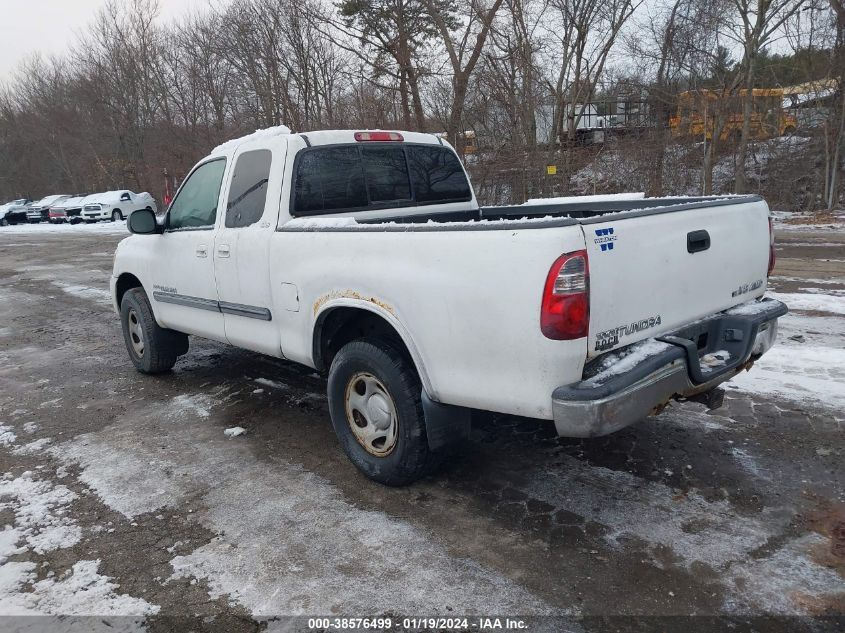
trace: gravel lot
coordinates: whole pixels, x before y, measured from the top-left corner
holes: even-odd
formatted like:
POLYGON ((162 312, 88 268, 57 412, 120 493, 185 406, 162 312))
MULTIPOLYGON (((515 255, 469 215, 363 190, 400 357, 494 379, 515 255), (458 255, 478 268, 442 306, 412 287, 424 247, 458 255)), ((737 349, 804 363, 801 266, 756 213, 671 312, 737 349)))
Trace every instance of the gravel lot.
MULTIPOLYGON (((591 440, 557 440, 550 423, 478 413, 471 440, 440 474, 405 489, 386 489, 361 477, 341 452, 330 427, 323 379, 304 368, 196 338, 170 375, 154 378, 137 375, 126 356, 116 316, 109 305, 108 283, 114 246, 126 233, 121 225, 0 228, 0 474, 0 614, 98 615, 112 619, 65 620, 63 630, 304 630, 308 622, 276 616, 555 615, 530 621, 537 630, 608 631, 635 624, 642 630, 702 630, 705 623, 763 630, 842 629, 845 602, 845 228, 793 227, 779 232, 778 265, 770 289, 795 308, 783 321, 778 347, 729 389, 725 408, 711 413, 695 403, 675 404, 666 413, 609 437, 591 440), (244 426, 247 434, 229 439, 223 429, 244 426), (720 620, 655 617, 692 615, 728 618, 720 620)), ((11 629, 29 630, 32 620, 4 620, 11 629)))

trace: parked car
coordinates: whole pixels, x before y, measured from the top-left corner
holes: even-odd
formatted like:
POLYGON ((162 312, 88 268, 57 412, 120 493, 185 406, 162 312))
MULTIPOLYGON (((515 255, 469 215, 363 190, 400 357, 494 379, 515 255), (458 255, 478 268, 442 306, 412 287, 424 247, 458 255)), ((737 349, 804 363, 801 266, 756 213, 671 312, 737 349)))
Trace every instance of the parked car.
POLYGON ((778 318, 788 311, 784 303, 763 297, 775 259, 769 208, 759 196, 591 200, 531 206, 479 207, 460 161, 447 142, 423 133, 375 131, 324 131, 294 135, 270 129, 218 147, 189 173, 161 222, 151 211, 135 211, 127 223, 132 234, 117 247, 110 288, 130 359, 140 373, 165 373, 188 348, 191 334, 304 364, 327 374, 330 417, 343 450, 364 474, 384 484, 403 485, 429 472, 445 448, 468 435, 472 409, 551 420, 560 436, 587 437, 606 435, 662 410, 672 399, 697 399, 714 409, 721 404, 720 384, 749 367, 775 343, 778 318))
POLYGON ((27 215, 28 205, 32 202, 27 198, 14 200, 1 206, 0 207, 0 226, 5 226, 12 224, 25 223, 27 220, 27 215))
POLYGON ((62 223, 64 222, 77 223, 82 221, 80 216, 82 208, 82 201, 88 194, 75 194, 55 203, 49 207, 48 218, 51 223, 62 223))
POLYGON ((49 210, 51 206, 71 197, 67 194, 53 194, 45 197, 31 204, 27 212, 27 220, 31 223, 37 223, 49 220, 49 210))
POLYGON ((155 213, 157 209, 156 202, 148 192, 137 193, 127 190, 116 190, 88 196, 83 202, 82 216, 85 221, 90 222, 101 220, 109 220, 114 221, 126 219, 133 212, 140 209, 150 209, 155 213))

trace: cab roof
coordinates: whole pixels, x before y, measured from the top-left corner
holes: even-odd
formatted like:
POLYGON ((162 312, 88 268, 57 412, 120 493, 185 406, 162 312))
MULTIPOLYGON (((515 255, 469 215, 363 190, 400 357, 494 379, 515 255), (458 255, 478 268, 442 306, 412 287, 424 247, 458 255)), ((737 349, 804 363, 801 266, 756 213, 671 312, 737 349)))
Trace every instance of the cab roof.
POLYGON ((408 142, 426 144, 445 144, 442 140, 432 134, 394 130, 322 130, 298 133, 293 133, 284 125, 255 131, 251 134, 225 142, 213 149, 209 156, 230 155, 239 148, 246 145, 257 149, 265 147, 280 137, 295 138, 304 145, 316 146, 346 143, 365 142, 356 138, 356 134, 374 134, 381 135, 388 133, 401 136, 402 141, 392 140, 386 142, 408 142))

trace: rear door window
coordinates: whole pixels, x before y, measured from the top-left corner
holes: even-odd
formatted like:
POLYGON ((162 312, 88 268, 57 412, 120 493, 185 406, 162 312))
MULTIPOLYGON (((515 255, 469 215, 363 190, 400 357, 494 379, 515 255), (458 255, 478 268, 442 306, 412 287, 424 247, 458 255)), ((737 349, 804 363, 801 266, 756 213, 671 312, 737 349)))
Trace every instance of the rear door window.
POLYGON ((268 150, 247 151, 240 155, 235 164, 228 197, 225 224, 226 228, 239 228, 249 226, 257 222, 263 216, 267 193, 272 157, 272 153, 268 150))
POLYGON ((299 161, 295 185, 295 209, 302 214, 326 213, 345 209, 366 207, 368 203, 358 146, 325 147, 306 152, 299 161))
POLYGON ((376 203, 394 201, 411 201, 411 192, 404 149, 400 146, 368 146, 362 148, 366 180, 366 184, 370 202, 376 203))
POLYGON ((460 162, 454 152, 442 146, 404 144, 357 144, 309 148, 302 151, 296 162, 292 216, 327 214, 345 211, 390 208, 472 200, 472 192, 460 162))
POLYGON ((431 203, 453 201, 466 201, 471 199, 471 189, 458 159, 454 153, 442 147, 432 146, 410 146, 407 150, 408 160, 415 196, 415 200, 419 203, 431 203))

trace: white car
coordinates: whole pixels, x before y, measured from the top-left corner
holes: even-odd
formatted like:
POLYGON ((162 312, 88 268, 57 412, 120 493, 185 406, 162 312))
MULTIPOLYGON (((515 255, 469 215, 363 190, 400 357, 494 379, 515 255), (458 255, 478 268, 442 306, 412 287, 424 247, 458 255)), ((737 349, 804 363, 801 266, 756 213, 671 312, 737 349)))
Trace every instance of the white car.
POLYGON ((403 485, 427 473, 447 446, 468 435, 472 409, 553 420, 560 436, 587 437, 608 434, 662 410, 672 399, 698 399, 713 409, 721 404, 720 384, 747 368, 774 344, 778 318, 788 311, 784 303, 762 297, 775 260, 768 206, 759 196, 591 200, 509 207, 479 207, 458 157, 447 143, 429 134, 379 131, 324 131, 295 134, 275 128, 218 147, 189 173, 161 222, 150 212, 138 211, 129 218, 130 236, 116 248, 111 288, 130 360, 143 373, 167 372, 188 348, 191 334, 304 364, 327 374, 331 422, 348 457, 366 475, 387 485, 403 485))
POLYGON ((85 221, 90 222, 101 220, 110 220, 115 221, 125 219, 135 211, 141 209, 150 209, 155 213, 157 209, 156 202, 148 192, 137 193, 127 190, 118 190, 89 195, 83 200, 82 217, 85 221))

